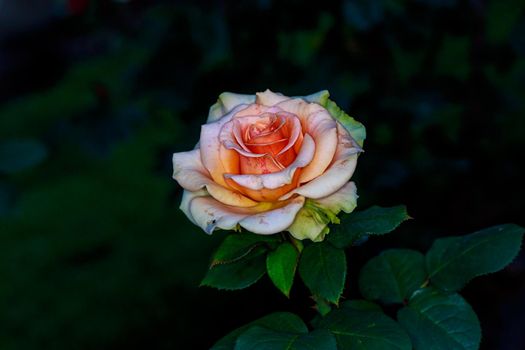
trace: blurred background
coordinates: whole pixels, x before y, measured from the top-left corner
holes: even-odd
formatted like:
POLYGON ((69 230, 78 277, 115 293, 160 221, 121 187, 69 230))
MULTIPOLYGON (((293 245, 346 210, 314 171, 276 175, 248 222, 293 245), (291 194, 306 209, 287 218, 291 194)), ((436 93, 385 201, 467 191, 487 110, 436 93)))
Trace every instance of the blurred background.
MULTIPOLYGON (((349 277, 344 297, 358 297, 356 278, 361 264, 384 248, 405 247, 426 251, 437 237, 469 233, 490 225, 512 222, 525 226, 523 172, 525 144, 525 2, 518 0, 438 0, 250 1, 0 0, 0 349, 205 349, 233 328, 273 311, 294 311, 307 320, 314 316, 313 303, 298 280, 288 301, 265 278, 245 291, 223 292, 197 286, 207 267, 209 256, 225 235, 221 231, 209 237, 191 224, 178 209, 182 189, 171 179, 171 153, 192 148, 209 109, 222 91, 252 93, 270 88, 288 95, 302 95, 328 88, 334 101, 367 127, 368 136, 355 177, 361 206, 406 204, 414 219, 386 238, 375 238, 349 251, 349 277)), ((480 316, 483 332, 482 349, 525 350, 525 256, 524 252, 504 271, 474 281, 462 292, 480 316)))

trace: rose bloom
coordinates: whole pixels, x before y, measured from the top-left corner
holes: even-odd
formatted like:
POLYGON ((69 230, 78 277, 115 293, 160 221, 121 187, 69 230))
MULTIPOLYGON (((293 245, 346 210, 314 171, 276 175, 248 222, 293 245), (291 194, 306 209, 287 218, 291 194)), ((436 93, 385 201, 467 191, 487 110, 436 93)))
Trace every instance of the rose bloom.
POLYGON ((309 238, 314 241, 321 241, 329 231, 328 223, 339 223, 337 216, 340 211, 351 212, 356 206, 357 197, 355 184, 349 181, 353 175, 365 136, 364 126, 346 114, 328 99, 330 93, 323 91, 308 96, 291 98, 268 90, 254 95, 223 93, 210 109, 207 123, 202 125, 199 144, 191 151, 173 154, 174 179, 184 188, 181 209, 192 222, 210 234, 216 229, 230 230, 243 228, 257 234, 271 234, 287 231, 297 239, 309 238))

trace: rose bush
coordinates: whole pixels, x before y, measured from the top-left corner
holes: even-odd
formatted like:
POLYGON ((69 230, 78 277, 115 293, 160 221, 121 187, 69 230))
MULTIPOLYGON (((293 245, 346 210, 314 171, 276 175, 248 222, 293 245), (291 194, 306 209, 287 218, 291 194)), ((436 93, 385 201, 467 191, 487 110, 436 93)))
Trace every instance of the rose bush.
POLYGON ((357 197, 355 184, 350 181, 356 167, 358 155, 362 150, 365 133, 364 126, 346 114, 330 100, 328 90, 307 96, 291 98, 268 90, 254 95, 223 93, 210 109, 207 123, 202 126, 199 142, 194 150, 173 154, 174 179, 184 188, 181 209, 191 221, 208 233, 212 233, 217 228, 228 230, 242 228, 257 234, 272 234, 287 230, 297 239, 309 238, 314 241, 321 241, 328 232, 328 223, 339 223, 337 216, 340 211, 351 212, 356 206, 357 197))

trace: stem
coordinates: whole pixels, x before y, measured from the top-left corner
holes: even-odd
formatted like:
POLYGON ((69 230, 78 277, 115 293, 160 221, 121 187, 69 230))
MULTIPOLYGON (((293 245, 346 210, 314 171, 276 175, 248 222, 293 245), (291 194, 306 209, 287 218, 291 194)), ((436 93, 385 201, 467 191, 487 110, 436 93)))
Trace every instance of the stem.
POLYGON ((316 304, 315 308, 319 313, 323 317, 330 312, 332 307, 331 307, 330 303, 323 298, 318 296, 315 296, 314 294, 313 299, 316 304))
POLYGON ((301 253, 303 249, 303 245, 301 241, 294 238, 293 236, 289 235, 288 236, 288 237, 291 243, 292 243, 299 253, 301 253))

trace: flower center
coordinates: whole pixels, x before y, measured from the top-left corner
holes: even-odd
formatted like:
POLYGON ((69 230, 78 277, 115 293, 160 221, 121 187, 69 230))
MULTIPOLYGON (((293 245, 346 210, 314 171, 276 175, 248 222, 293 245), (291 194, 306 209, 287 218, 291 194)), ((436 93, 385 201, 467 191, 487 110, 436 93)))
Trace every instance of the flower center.
POLYGON ((221 130, 220 139, 225 147, 237 151, 239 158, 239 174, 266 174, 280 171, 284 169, 294 161, 302 142, 302 131, 300 121, 296 115, 279 110, 275 110, 257 115, 249 115, 234 117, 232 121, 225 124, 221 130))
MULTIPOLYGON (((253 153, 260 154, 267 154, 274 157, 285 147, 289 139, 288 130, 285 129, 286 120, 278 115, 272 114, 262 118, 246 128, 243 139, 244 143, 253 153)), ((285 168, 281 163, 281 167, 285 168)))

